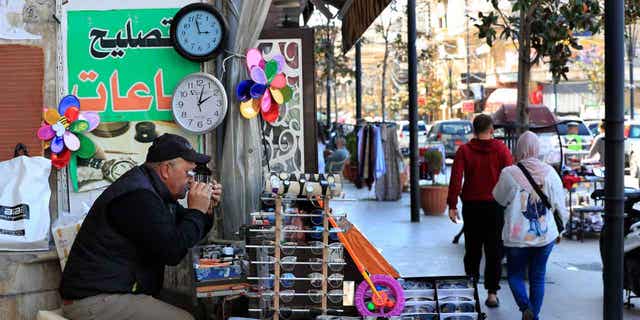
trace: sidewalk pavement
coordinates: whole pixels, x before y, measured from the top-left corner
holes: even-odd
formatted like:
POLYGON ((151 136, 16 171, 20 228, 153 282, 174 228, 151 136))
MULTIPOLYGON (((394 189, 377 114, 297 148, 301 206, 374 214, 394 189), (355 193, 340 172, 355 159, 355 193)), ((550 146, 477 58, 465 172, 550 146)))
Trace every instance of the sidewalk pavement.
MULTIPOLYGON (((374 201, 374 192, 365 188, 359 190, 349 183, 344 183, 345 198, 359 201, 334 200, 331 205, 337 213, 346 212, 350 221, 355 224, 382 253, 389 262, 405 277, 422 276, 464 275, 463 259, 464 251, 464 236, 458 245, 452 244, 453 237, 462 226, 453 224, 446 215, 438 216, 426 216, 421 213, 421 221, 417 223, 410 223, 409 193, 404 193, 401 201, 391 202, 374 201)), ((603 306, 602 266, 600 261, 598 239, 589 237, 584 243, 573 240, 565 240, 554 248, 547 267, 546 288, 545 298, 540 319, 547 320, 602 319, 603 306)), ((501 305, 498 309, 488 309, 484 304, 487 293, 479 284, 482 309, 490 320, 520 320, 521 316, 509 288, 507 281, 503 277, 499 294, 501 305)), ((637 308, 625 311, 625 319, 640 319, 640 300, 635 300, 637 308)), ((484 272, 484 262, 480 271, 484 272)))

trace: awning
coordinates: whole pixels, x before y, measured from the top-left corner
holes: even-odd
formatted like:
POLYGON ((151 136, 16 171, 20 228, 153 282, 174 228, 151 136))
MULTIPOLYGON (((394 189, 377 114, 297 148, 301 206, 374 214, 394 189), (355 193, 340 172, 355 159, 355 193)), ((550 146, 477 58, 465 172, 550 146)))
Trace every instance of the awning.
POLYGON ((513 105, 517 104, 517 88, 498 88, 490 94, 486 101, 485 106, 485 112, 492 113, 498 110, 499 107, 503 105, 513 105))
POLYGON ((311 8, 315 7, 325 15, 329 14, 325 6, 329 5, 338 9, 338 17, 342 19, 342 49, 344 53, 348 52, 356 42, 388 5, 392 0, 307 0, 306 8, 311 8))

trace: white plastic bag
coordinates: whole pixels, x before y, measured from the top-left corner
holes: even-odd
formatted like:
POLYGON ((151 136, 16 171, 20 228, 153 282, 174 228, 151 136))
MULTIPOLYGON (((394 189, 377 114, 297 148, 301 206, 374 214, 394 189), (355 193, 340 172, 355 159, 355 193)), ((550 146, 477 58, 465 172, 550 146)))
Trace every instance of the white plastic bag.
POLYGON ((0 163, 0 250, 17 251, 49 250, 49 237, 50 219, 49 204, 51 193, 49 183, 49 177, 51 170, 51 161, 42 157, 33 157, 21 156, 0 163))
POLYGON ((60 262, 62 271, 64 270, 71 248, 79 230, 90 208, 83 202, 83 207, 84 209, 82 214, 73 214, 66 212, 60 213, 58 219, 53 223, 52 228, 53 237, 60 262))

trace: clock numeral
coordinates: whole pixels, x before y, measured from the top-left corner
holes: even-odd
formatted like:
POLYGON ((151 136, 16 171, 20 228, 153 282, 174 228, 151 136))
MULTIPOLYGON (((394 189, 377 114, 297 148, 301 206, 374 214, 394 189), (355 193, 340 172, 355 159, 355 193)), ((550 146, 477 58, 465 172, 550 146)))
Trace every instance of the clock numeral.
POLYGON ((187 116, 187 112, 183 111, 181 116, 184 118, 187 116))
MULTIPOLYGON (((204 80, 200 79, 198 80, 197 81, 197 85, 198 87, 202 87, 204 84, 204 80)), ((199 49, 200 51, 200 46, 199 49)))
POLYGON ((195 90, 191 90, 190 93, 192 95, 197 95, 197 91, 195 90))
MULTIPOLYGON (((182 34, 184 36, 186 36, 187 32, 186 34, 186 31, 182 31, 181 35, 182 34)), ((186 39, 185 40, 186 42, 186 39)))
POLYGON ((189 29, 191 27, 190 24, 185 24, 184 28, 185 26, 185 29, 189 29))
POLYGON ((187 126, 191 126, 193 122, 193 119, 186 119, 189 120, 189 125, 187 126))
POLYGON ((212 119, 208 118, 207 121, 207 125, 212 125, 213 123, 212 119))
POLYGON ((187 88, 189 89, 193 89, 194 87, 194 86, 193 82, 189 82, 188 84, 187 82, 187 88))
POLYGON ((219 117, 219 111, 215 111, 214 114, 215 116, 219 117))
POLYGON ((202 51, 202 47, 198 46, 197 50, 200 51, 202 51))
POLYGON ((181 97, 186 97, 188 96, 188 92, 184 91, 181 91, 180 93, 181 97))
POLYGON ((194 21, 194 17, 192 16, 190 17, 189 18, 189 22, 193 22, 194 21))
POLYGON ((198 121, 197 124, 198 128, 202 128, 203 126, 203 122, 202 121, 198 121))

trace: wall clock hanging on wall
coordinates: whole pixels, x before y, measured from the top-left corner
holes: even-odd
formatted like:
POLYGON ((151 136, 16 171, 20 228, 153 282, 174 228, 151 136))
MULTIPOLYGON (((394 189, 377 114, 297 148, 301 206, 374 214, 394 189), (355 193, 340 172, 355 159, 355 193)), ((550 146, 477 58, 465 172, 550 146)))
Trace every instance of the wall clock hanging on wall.
POLYGON ((194 3, 181 8, 175 15, 172 22, 170 30, 170 39, 175 49, 179 54, 188 59, 193 61, 200 62, 210 60, 216 56, 223 48, 227 33, 227 25, 224 18, 212 5, 204 3, 194 3))
POLYGON ((210 74, 204 73, 194 73, 187 76, 179 83, 174 92, 172 102, 172 107, 174 118, 177 124, 185 130, 191 133, 202 134, 209 132, 221 124, 226 114, 228 105, 227 96, 224 88, 220 81, 210 74))

